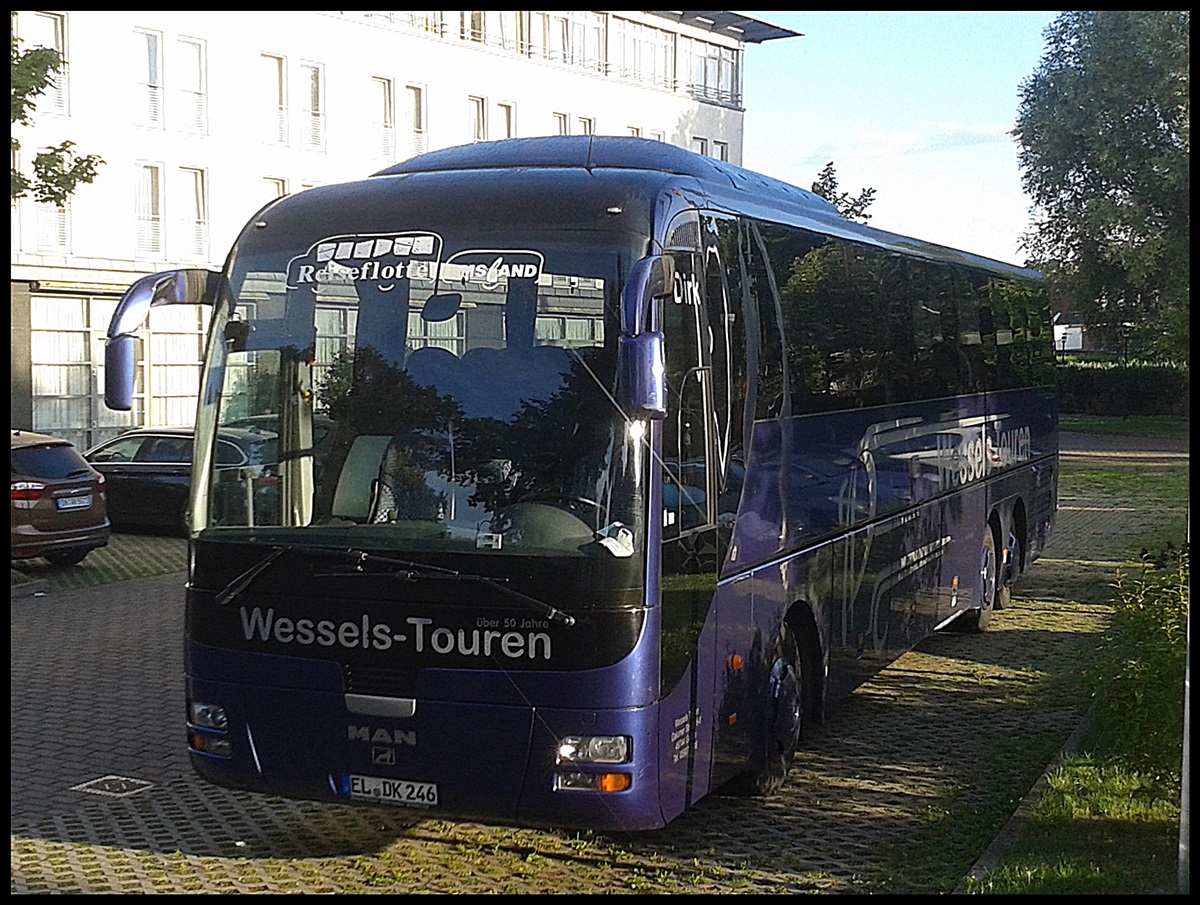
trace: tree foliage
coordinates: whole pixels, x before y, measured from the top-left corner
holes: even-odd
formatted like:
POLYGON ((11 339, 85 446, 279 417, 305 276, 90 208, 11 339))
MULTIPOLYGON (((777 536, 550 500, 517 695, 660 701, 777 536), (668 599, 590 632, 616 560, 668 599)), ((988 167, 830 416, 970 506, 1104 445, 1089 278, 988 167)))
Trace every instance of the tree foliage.
MULTIPOLYGON (((32 195, 36 201, 62 206, 81 183, 91 183, 98 173, 98 167, 105 162, 97 155, 78 155, 74 150, 74 142, 67 141, 39 150, 32 161, 32 177, 22 173, 15 164, 21 145, 14 131, 11 135, 10 200, 32 195)), ((61 70, 62 60, 57 51, 43 47, 21 50, 20 39, 15 35, 15 16, 10 22, 11 56, 10 78, 11 84, 11 127, 32 125, 32 114, 38 99, 54 81, 54 75, 61 70)))
POLYGON ((849 192, 840 192, 833 161, 829 161, 810 188, 814 193, 834 204, 840 213, 848 219, 864 222, 872 215, 864 213, 873 201, 876 189, 872 188, 863 189, 858 196, 852 198, 849 192))
POLYGON ((1114 349, 1126 345, 1131 356, 1183 360, 1188 355, 1190 102, 1189 97, 1189 11, 1067 11, 1045 29, 1046 48, 1035 72, 1021 84, 1018 117, 1013 134, 1019 143, 1023 185, 1034 201, 1037 220, 1024 240, 1033 262, 1051 275, 1061 308, 1083 315, 1114 349))

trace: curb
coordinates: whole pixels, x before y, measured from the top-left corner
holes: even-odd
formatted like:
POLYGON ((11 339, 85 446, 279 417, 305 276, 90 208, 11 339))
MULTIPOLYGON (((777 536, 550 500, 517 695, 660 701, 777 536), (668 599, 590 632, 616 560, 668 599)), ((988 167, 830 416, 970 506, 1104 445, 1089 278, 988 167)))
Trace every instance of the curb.
POLYGON ((32 595, 46 592, 49 586, 48 582, 43 579, 33 579, 10 567, 11 575, 11 582, 10 586, 11 592, 10 599, 32 595))
POLYGON ((1042 774, 1021 801, 1012 816, 955 889, 952 894, 968 894, 967 881, 972 879, 982 881, 999 866, 1021 831, 1032 816, 1034 808, 1047 788, 1051 774, 1057 769, 1065 757, 1077 752, 1083 736, 1091 724, 1091 715, 1087 714, 1063 744, 1042 774))

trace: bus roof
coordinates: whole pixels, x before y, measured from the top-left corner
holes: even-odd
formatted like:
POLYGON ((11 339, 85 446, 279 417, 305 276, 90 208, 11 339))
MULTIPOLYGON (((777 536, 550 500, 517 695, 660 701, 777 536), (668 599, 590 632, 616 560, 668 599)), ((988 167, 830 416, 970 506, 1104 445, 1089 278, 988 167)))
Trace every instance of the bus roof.
POLYGON ((833 204, 813 192, 727 162, 709 158, 661 141, 634 137, 581 135, 522 138, 469 144, 433 151, 395 164, 372 175, 381 176, 474 170, 523 168, 542 169, 567 168, 641 170, 690 177, 694 186, 715 206, 766 220, 778 221, 881 247, 899 253, 1033 278, 1040 276, 1036 271, 948 247, 870 227, 842 217, 833 204))

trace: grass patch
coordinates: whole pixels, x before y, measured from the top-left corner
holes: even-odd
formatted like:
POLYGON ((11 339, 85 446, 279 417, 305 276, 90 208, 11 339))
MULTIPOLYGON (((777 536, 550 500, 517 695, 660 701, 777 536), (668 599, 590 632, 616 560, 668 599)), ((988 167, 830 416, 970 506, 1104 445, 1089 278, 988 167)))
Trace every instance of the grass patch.
POLYGON ((1099 465, 1067 459, 1061 463, 1060 487, 1066 496, 1097 496, 1112 501, 1137 501, 1141 504, 1162 504, 1185 507, 1188 497, 1189 462, 1150 466, 1132 459, 1128 465, 1107 463, 1099 465))
POLYGON ((1178 800, 1170 798, 1170 789, 1152 776, 1115 765, 1098 765, 1090 755, 1067 759, 1050 779, 1050 784, 1002 866, 982 880, 968 880, 966 890, 972 893, 1005 894, 1138 894, 1175 893, 1177 884, 1179 815, 1178 800))
POLYGON ((1110 416, 1079 414, 1060 414, 1060 429, 1065 431, 1116 436, 1123 436, 1188 439, 1189 435, 1189 418, 1182 416, 1164 416, 1144 415, 1110 416))
POLYGON ((1112 617, 1084 672, 1094 703, 1092 725, 1083 743, 1084 754, 1066 758, 1049 778, 1049 785, 1001 865, 982 879, 968 878, 966 890, 973 893, 1130 894, 1175 893, 1178 885, 1185 669, 1189 594, 1189 558, 1186 548, 1159 551, 1131 573, 1120 571, 1115 584, 1112 617))

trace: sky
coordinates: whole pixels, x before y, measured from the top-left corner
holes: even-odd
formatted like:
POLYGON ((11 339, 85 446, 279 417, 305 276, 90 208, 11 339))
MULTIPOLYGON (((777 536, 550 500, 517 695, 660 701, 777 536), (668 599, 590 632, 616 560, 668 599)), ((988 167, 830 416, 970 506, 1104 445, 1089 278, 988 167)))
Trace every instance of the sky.
POLYGON ((871 226, 1016 264, 1026 263, 1018 241, 1031 223, 1031 202, 1021 187, 1017 142, 1009 135, 1016 121, 1020 85, 1037 67, 1045 48, 1043 30, 1059 15, 1055 12, 959 12, 939 13, 742 11, 746 15, 802 33, 803 37, 778 39, 746 47, 743 89, 746 106, 743 166, 807 189, 828 162, 833 161, 840 190, 855 195, 868 186, 876 190, 868 222, 871 226))

